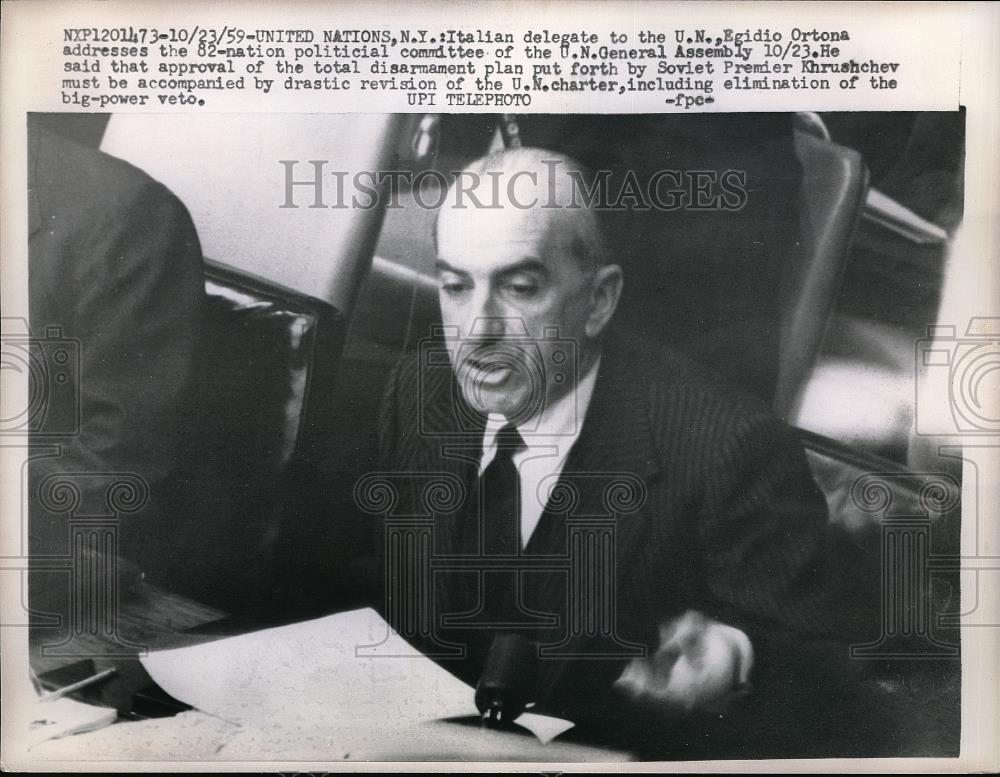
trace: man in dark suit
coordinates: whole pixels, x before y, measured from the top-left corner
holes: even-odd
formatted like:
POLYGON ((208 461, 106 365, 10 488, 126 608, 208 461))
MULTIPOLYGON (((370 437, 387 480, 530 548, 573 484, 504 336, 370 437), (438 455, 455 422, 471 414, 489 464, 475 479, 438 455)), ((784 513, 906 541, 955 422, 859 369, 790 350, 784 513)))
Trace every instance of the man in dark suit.
POLYGON ((34 120, 29 122, 28 184, 29 224, 29 314, 32 335, 42 341, 38 357, 49 360, 50 377, 66 381, 51 385, 43 411, 46 418, 31 441, 40 447, 30 463, 29 549, 36 572, 32 577, 32 599, 42 611, 68 617, 63 598, 68 584, 64 571, 45 572, 46 558, 68 557, 72 551, 71 522, 75 516, 101 516, 117 512, 118 551, 148 573, 164 566, 180 573, 187 550, 170 541, 179 517, 168 507, 183 487, 177 474, 195 458, 197 427, 190 402, 204 297, 204 281, 198 236, 186 208, 167 188, 127 163, 64 138, 34 120), (76 344, 63 352, 76 354, 67 366, 52 360, 60 343, 76 344), (76 492, 75 504, 60 498, 60 482, 76 492))
POLYGON ((722 387, 679 354, 631 339, 612 324, 625 280, 591 208, 582 205, 577 187, 586 174, 570 157, 526 147, 497 153, 469 165, 449 192, 435 228, 444 341, 430 342, 399 365, 388 388, 380 417, 380 472, 358 484, 361 507, 385 515, 384 558, 386 616, 401 633, 473 685, 493 660, 498 635, 517 634, 531 646, 530 658, 517 661, 540 708, 575 718, 605 718, 629 703, 679 714, 721 711, 781 662, 770 634, 850 637, 874 615, 845 596, 858 577, 836 557, 827 541, 827 508, 793 432, 775 419, 759 400, 722 387))

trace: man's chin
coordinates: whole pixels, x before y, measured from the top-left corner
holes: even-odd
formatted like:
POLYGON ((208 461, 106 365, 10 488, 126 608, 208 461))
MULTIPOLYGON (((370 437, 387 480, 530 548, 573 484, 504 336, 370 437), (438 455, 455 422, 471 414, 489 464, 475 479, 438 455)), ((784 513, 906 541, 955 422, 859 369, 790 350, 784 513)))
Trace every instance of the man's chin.
POLYGON ((497 414, 502 415, 515 423, 530 418, 534 413, 533 403, 527 392, 516 390, 504 390, 500 388, 488 387, 481 385, 463 386, 463 393, 468 404, 478 412, 485 414, 497 414))

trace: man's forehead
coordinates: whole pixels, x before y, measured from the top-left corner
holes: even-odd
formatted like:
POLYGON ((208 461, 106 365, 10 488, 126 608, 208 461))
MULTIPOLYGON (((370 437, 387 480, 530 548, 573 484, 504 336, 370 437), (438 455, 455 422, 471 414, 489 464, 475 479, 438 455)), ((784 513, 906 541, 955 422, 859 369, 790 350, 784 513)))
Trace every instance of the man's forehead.
POLYGON ((480 264, 494 264, 499 261, 515 262, 526 259, 535 259, 547 265, 557 262, 567 253, 574 231, 564 215, 543 208, 519 209, 508 208, 490 210, 452 207, 442 210, 438 222, 437 245, 439 257, 450 263, 454 260, 464 264, 471 262, 475 267, 461 269, 477 269, 480 264))

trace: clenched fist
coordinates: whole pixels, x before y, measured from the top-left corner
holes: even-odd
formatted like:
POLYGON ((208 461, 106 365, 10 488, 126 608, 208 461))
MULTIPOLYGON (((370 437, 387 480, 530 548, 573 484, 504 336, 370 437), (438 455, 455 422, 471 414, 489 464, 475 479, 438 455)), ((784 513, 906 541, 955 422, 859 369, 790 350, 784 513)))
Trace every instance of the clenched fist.
POLYGON ((655 703, 673 711, 686 714, 694 711, 721 712, 735 699, 749 693, 749 678, 754 659, 752 644, 744 632, 714 620, 696 611, 689 610, 681 616, 660 626, 660 644, 655 654, 648 658, 632 659, 614 686, 638 701, 655 703))

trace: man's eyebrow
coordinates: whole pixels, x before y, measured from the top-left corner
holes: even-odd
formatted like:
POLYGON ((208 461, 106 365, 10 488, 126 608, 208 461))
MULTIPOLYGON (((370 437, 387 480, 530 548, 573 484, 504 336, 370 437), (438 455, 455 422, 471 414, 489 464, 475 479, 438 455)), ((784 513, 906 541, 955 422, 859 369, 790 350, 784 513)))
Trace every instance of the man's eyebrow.
MULTIPOLYGON (((528 257, 498 269, 493 274, 497 276, 501 276, 523 272, 534 272, 545 275, 548 275, 548 269, 544 262, 534 257, 528 257)), ((450 272, 458 275, 467 276, 471 274, 468 272, 454 267, 444 260, 439 258, 434 261, 434 268, 437 273, 450 272)))
POLYGON ((470 274, 466 272, 455 268, 442 259, 436 259, 434 263, 434 268, 437 273, 441 273, 448 272, 460 275, 467 276, 470 274))
POLYGON ((499 269, 495 275, 507 275, 522 272, 535 272, 544 275, 548 275, 548 268, 545 263, 538 259, 533 257, 529 257, 507 266, 499 269))

